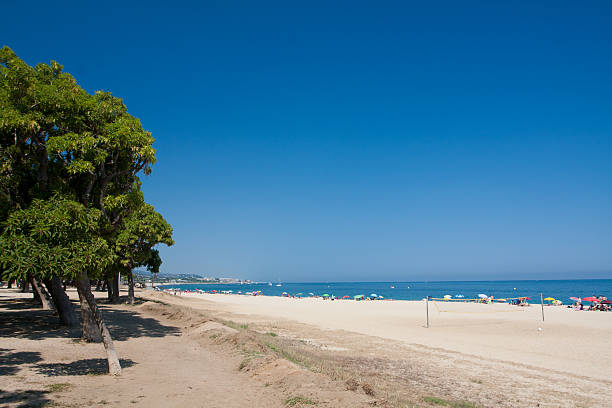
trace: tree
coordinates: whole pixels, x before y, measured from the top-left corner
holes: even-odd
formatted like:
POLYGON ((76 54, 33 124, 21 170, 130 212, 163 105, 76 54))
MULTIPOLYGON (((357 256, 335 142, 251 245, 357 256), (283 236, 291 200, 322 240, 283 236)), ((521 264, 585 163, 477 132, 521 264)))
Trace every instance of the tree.
POLYGON ((98 235, 100 211, 95 209, 87 209, 81 203, 56 195, 47 200, 35 199, 27 209, 15 211, 7 219, 4 230, 0 238, 0 262, 10 278, 29 276, 42 279, 56 274, 63 278, 76 279, 79 294, 84 297, 102 336, 111 373, 118 374, 122 371, 112 341, 88 286, 87 272, 100 270, 113 261, 113 255, 105 240, 98 235))
MULTIPOLYGON (((81 88, 72 76, 63 72, 63 67, 55 61, 31 67, 23 61, 7 46, 0 49, 0 233, 4 234, 3 221, 8 220, 14 212, 27 211, 36 200, 64 199, 80 204, 85 210, 96 209, 99 215, 94 236, 105 241, 114 240, 125 217, 129 216, 141 199, 139 173, 149 174, 156 157, 151 134, 143 129, 138 119, 130 115, 122 101, 108 92, 99 91, 91 95, 81 88)), ((89 284, 89 277, 102 277, 109 265, 81 269, 77 279, 85 339, 94 340, 95 334, 90 328, 94 325, 99 326, 98 335, 104 336, 104 328, 95 317, 99 315, 89 284)), ((45 283, 54 297, 54 302, 59 303, 65 292, 54 290, 60 287, 57 274, 49 274, 32 270, 33 275, 46 277, 45 283)), ((59 247, 48 246, 51 255, 59 247)), ((7 263, 7 270, 17 270, 7 263)), ((37 262, 31 268, 44 266, 37 262)), ((30 236, 24 231, 20 237, 30 236)))
POLYGON ((128 278, 130 303, 134 304, 134 289, 133 268, 145 266, 156 274, 161 264, 161 259, 158 251, 153 248, 162 243, 170 246, 174 244, 172 237, 172 228, 161 215, 155 211, 154 207, 143 202, 141 206, 124 219, 115 241, 115 252, 117 259, 117 263, 125 272, 128 278))

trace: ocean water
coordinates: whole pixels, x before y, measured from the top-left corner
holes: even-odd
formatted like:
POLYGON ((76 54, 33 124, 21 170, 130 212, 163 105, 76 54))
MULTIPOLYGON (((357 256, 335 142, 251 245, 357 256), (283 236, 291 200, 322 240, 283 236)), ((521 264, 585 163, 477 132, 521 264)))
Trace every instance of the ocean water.
POLYGON ((539 303, 541 292, 544 298, 551 297, 558 299, 567 304, 571 302, 570 297, 605 296, 612 300, 612 279, 597 279, 595 280, 527 280, 505 281, 447 281, 425 282, 332 282, 310 283, 283 283, 279 287, 275 281, 272 287, 267 283, 239 284, 198 284, 164 285, 163 288, 180 288, 184 290, 200 289, 205 291, 216 290, 231 290, 235 293, 240 292, 262 291, 262 295, 273 296, 281 296, 284 291, 290 295, 300 293, 304 296, 308 296, 313 293, 319 296, 325 294, 333 295, 337 297, 351 296, 362 294, 368 296, 373 293, 388 299, 409 300, 420 300, 428 296, 441 298, 445 295, 450 295, 454 298, 458 295, 462 295, 466 298, 476 298, 480 293, 499 298, 526 296, 531 298, 532 302, 539 303))

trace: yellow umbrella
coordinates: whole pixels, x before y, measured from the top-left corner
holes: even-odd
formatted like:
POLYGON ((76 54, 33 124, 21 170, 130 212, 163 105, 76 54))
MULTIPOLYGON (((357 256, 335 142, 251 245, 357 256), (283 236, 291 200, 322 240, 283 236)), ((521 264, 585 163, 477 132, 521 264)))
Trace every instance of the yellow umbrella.
POLYGON ((548 297, 543 300, 550 301, 554 301, 555 299, 551 297, 548 297))

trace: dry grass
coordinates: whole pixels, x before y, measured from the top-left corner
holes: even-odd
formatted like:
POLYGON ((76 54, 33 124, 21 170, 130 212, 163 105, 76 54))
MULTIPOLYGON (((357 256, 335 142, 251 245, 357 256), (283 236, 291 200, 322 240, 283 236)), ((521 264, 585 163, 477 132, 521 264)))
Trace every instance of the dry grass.
POLYGON ((437 397, 427 396, 423 397, 423 401, 431 405, 438 406, 448 407, 453 408, 477 408, 477 406, 469 402, 463 401, 451 401, 437 397))
POLYGON ((72 388, 72 384, 68 383, 56 383, 47 385, 48 392, 63 392, 68 390, 72 388))

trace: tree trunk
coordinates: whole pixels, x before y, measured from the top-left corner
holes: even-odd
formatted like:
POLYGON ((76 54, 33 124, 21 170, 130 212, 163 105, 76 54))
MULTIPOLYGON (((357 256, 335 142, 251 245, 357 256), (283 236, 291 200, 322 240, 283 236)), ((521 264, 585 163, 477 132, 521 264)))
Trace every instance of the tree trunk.
POLYGON ((111 297, 110 302, 114 304, 120 303, 119 282, 119 274, 115 274, 112 279, 112 283, 111 288, 112 293, 111 297))
POLYGON ((47 297, 40 285, 38 281, 33 277, 30 280, 32 287, 37 299, 41 303, 43 310, 49 310, 54 311, 54 307, 47 297))
POLYGON ((107 297, 109 302, 112 300, 113 293, 112 288, 112 283, 110 279, 106 277, 105 281, 105 285, 107 293, 107 297))
POLYGON ((113 375, 120 375, 122 370, 118 357, 113 344, 112 338, 102 318, 99 308, 98 308, 91 290, 89 279, 86 272, 84 271, 80 273, 77 282, 77 287, 80 296, 84 298, 86 303, 89 307, 90 312, 98 327, 106 351, 109 370, 109 373, 113 375))
POLYGON ((23 279, 22 282, 21 292, 24 293, 28 292, 29 290, 29 278, 27 279, 23 279))
POLYGON ((78 325, 78 321, 74 306, 63 289, 59 277, 55 276, 53 278, 45 280, 45 284, 49 292, 50 292, 61 322, 64 325, 71 327, 78 325))
POLYGON ((127 272, 127 273, 129 285, 128 296, 129 294, 129 303, 133 305, 135 300, 134 291, 134 280, 132 271, 131 270, 127 272))
MULTIPOLYGON (((92 311, 79 282, 80 279, 77 279, 76 284, 80 302, 81 315, 82 329, 82 338, 89 342, 94 342, 98 343, 102 341, 100 331, 94 318, 93 311, 92 311)), ((89 284, 86 286, 90 288, 89 284)))
POLYGON ((31 282, 33 281, 33 277, 32 279, 31 275, 28 279, 28 283, 31 285, 32 289, 33 299, 34 301, 42 306, 42 301, 37 290, 35 290, 31 282))

